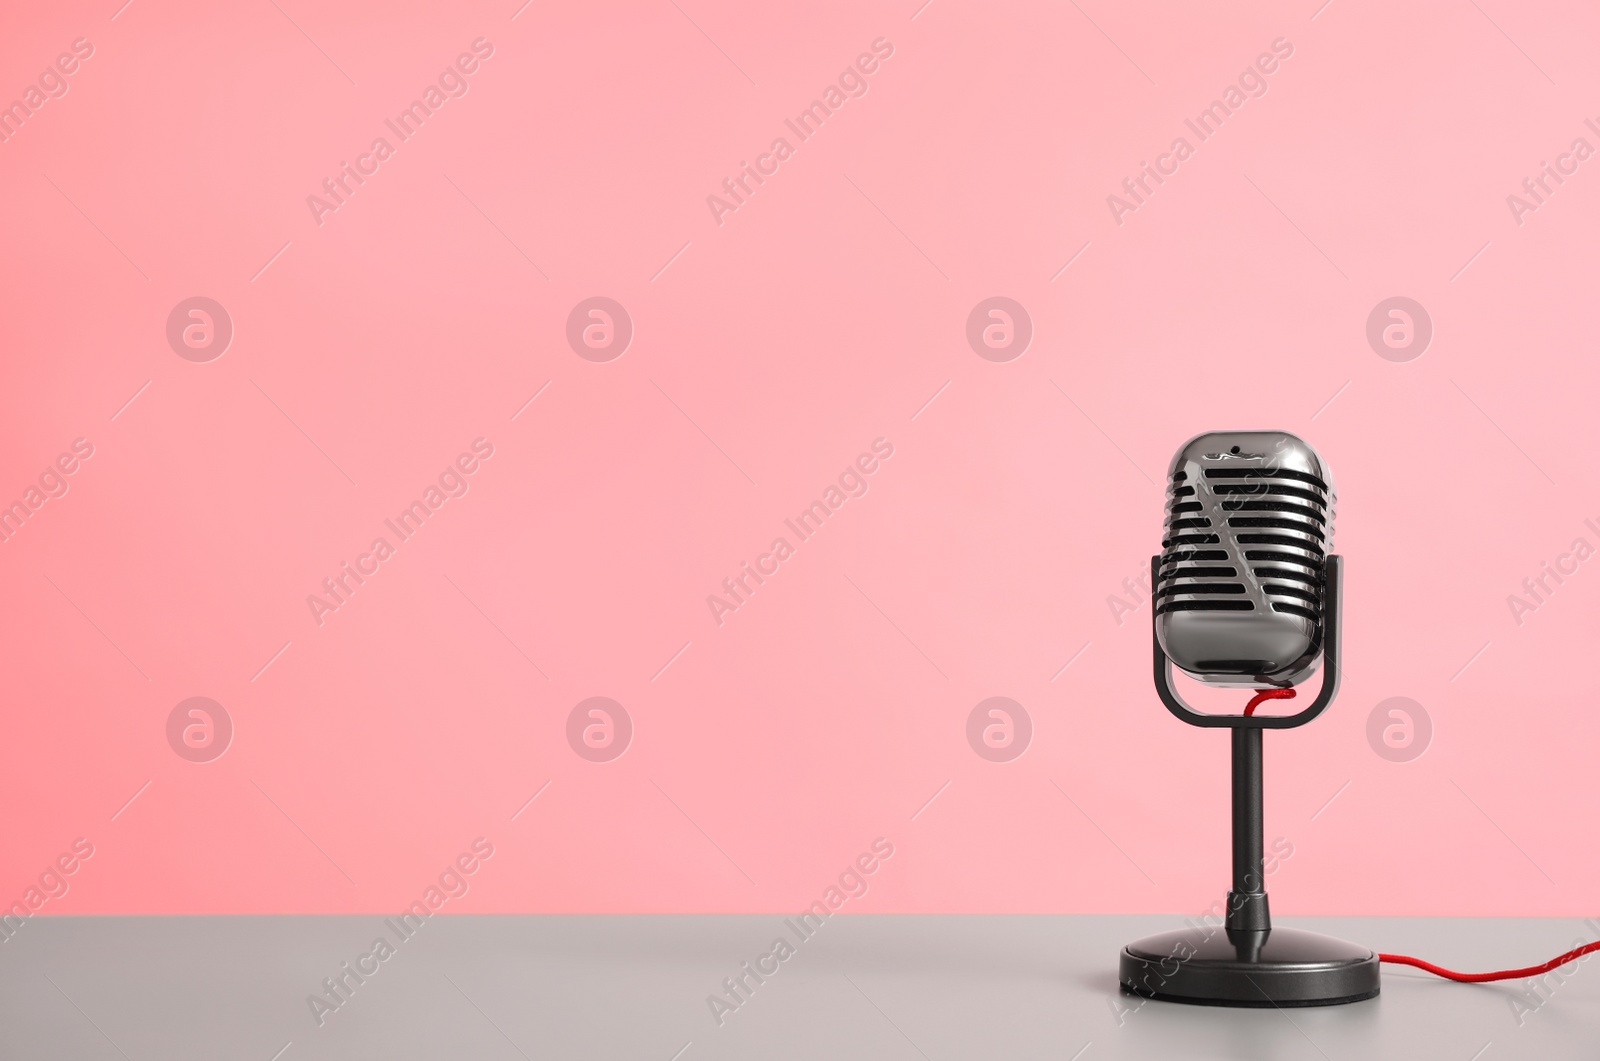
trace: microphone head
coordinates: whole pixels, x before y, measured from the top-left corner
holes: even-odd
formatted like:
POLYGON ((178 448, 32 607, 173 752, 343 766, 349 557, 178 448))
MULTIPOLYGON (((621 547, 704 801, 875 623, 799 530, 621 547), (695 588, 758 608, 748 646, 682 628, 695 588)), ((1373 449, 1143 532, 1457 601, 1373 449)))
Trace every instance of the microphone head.
POLYGON ((1335 493, 1329 470, 1313 448, 1295 435, 1277 431, 1207 432, 1187 442, 1170 464, 1164 539, 1155 595, 1156 636, 1171 662, 1195 678, 1210 685, 1234 688, 1284 687, 1298 684, 1313 673, 1321 654, 1325 557, 1332 547, 1335 493))

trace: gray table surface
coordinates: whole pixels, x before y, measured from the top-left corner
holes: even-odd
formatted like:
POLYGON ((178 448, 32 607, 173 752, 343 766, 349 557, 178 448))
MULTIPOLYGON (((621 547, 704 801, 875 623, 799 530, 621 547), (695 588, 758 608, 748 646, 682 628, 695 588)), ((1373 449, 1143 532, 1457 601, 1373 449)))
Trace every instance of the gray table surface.
MULTIPOLYGON (((1385 965, 1382 995, 1373 1001, 1325 1009, 1235 1010, 1145 1002, 1118 993, 1115 960, 1124 941, 1183 924, 1180 916, 972 916, 844 915, 825 924, 718 1026, 705 999, 780 938, 794 939, 778 915, 685 916, 438 916, 402 943, 379 917, 38 917, 0 945, 0 1057, 7 1059, 273 1059, 630 1058, 652 1061, 754 1058, 896 1059, 1031 1058, 1090 1061, 1115 1058, 1344 1059, 1600 1058, 1600 961, 1587 958, 1531 995, 1526 981, 1466 986, 1385 965), (306 999, 383 937, 395 951, 319 1026, 306 999)), ((1544 960, 1593 935, 1578 919, 1284 918, 1280 921, 1468 970, 1520 966, 1544 960)))

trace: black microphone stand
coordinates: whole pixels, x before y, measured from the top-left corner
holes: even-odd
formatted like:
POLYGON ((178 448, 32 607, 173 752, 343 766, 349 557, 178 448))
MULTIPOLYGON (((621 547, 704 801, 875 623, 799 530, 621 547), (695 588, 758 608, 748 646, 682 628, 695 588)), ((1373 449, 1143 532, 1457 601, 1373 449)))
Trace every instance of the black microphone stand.
MULTIPOLYGON (((1329 554, 1324 567, 1325 590, 1322 628, 1323 680, 1314 702, 1295 714, 1278 716, 1214 715, 1197 711, 1184 702, 1173 683, 1172 666, 1155 634, 1152 608, 1155 686, 1164 704, 1179 719, 1194 726, 1232 729, 1232 884, 1221 926, 1205 923, 1148 937, 1124 946, 1118 966, 1122 991, 1154 999, 1208 1005, 1245 1007, 1337 1005, 1376 997, 1380 988, 1378 955, 1366 947, 1303 930, 1272 926, 1264 883, 1262 730, 1294 728, 1313 720, 1333 701, 1339 686, 1342 557, 1329 554)), ((1160 556, 1152 557, 1152 581, 1155 585, 1160 556)))

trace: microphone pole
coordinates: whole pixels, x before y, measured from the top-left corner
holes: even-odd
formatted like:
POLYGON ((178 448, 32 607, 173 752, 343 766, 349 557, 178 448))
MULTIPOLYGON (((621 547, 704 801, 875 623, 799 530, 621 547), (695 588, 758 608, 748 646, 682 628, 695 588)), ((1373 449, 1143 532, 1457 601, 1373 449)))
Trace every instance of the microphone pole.
POLYGON ((1265 932, 1271 929, 1268 901, 1264 888, 1263 793, 1262 731, 1258 728, 1235 728, 1232 732, 1232 851, 1233 885, 1228 898, 1226 926, 1230 931, 1265 932))

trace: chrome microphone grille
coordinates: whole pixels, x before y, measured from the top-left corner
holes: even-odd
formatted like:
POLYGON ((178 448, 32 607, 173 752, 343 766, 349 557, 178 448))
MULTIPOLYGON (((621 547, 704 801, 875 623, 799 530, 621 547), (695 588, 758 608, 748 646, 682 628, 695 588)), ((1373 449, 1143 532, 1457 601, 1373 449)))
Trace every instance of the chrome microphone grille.
POLYGON ((1213 432, 1193 439, 1179 451, 1170 468, 1164 541, 1155 594, 1157 635, 1171 661, 1203 682, 1236 687, 1295 685, 1311 673, 1320 654, 1325 558, 1332 546, 1335 493, 1323 461, 1307 443, 1285 432, 1213 432))

